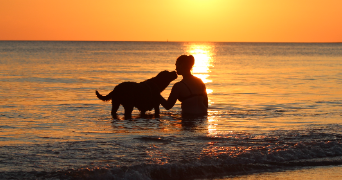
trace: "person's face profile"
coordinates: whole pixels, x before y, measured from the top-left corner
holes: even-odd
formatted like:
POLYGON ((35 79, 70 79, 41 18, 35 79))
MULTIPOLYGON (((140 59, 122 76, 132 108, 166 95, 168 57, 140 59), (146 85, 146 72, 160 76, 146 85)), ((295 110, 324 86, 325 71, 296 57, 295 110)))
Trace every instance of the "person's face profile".
POLYGON ((181 61, 176 61, 176 65, 175 63, 176 67, 176 69, 175 69, 178 75, 182 75, 182 72, 184 68, 182 65, 183 64, 179 62, 181 61))

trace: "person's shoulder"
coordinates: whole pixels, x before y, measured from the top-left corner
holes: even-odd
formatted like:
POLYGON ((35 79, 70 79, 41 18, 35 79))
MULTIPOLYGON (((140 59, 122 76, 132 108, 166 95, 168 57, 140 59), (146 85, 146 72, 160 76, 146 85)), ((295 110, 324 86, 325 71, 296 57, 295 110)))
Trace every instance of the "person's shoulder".
POLYGON ((196 81, 200 83, 204 84, 202 80, 203 79, 197 78, 199 77, 194 76, 195 81, 196 81))
POLYGON ((182 87, 181 82, 177 82, 173 85, 172 90, 172 92, 175 93, 180 93, 178 92, 182 91, 182 87))
POLYGON ((182 82, 180 81, 178 82, 176 82, 173 86, 173 88, 179 88, 180 87, 182 82))

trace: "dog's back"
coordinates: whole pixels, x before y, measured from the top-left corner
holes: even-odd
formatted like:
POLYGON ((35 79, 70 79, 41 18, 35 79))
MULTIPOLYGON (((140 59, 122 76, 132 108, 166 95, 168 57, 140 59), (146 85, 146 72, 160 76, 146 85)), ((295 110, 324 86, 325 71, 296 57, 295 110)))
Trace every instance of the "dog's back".
POLYGON ((129 97, 133 94, 136 87, 137 87, 137 83, 135 82, 124 82, 119 84, 107 95, 105 96, 101 95, 96 89, 96 94, 98 98, 104 101, 107 101, 115 99, 117 100, 124 99, 130 99, 129 97))

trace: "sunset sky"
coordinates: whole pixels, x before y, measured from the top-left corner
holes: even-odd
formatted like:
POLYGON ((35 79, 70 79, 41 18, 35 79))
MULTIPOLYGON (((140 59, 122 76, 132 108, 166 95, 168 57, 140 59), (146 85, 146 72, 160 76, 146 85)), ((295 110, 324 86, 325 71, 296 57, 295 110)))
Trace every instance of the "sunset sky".
POLYGON ((0 40, 89 40, 112 41, 203 41, 228 42, 342 42, 342 0, 219 0, 0 0, 0 40))

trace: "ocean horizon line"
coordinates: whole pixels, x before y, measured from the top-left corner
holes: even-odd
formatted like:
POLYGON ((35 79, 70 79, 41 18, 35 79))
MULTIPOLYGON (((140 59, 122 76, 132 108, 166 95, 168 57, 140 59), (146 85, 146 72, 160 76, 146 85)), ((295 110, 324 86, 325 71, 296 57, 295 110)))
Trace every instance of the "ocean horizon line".
POLYGON ((125 40, 127 41, 121 40, 0 40, 0 42, 165 42, 184 43, 275 43, 294 44, 337 44, 342 43, 342 42, 289 42, 284 42, 278 41, 280 42, 272 41, 168 41, 170 40, 162 41, 135 41, 125 40))

